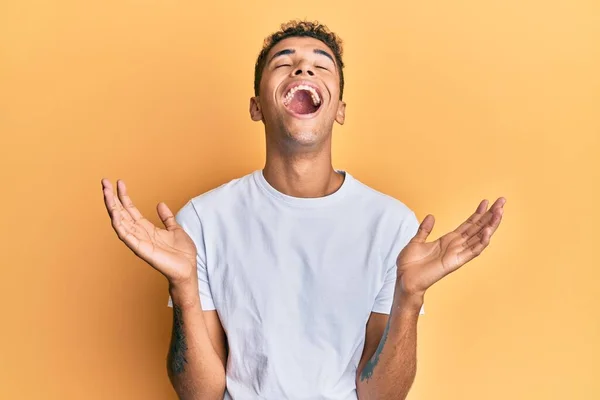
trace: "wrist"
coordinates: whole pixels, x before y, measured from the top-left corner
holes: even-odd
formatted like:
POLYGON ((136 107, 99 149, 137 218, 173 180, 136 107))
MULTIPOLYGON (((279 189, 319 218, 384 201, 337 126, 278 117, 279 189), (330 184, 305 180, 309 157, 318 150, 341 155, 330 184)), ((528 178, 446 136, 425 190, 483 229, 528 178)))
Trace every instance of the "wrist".
POLYGON ((394 303, 394 307, 402 311, 419 313, 424 302, 424 293, 410 293, 399 290, 399 292, 395 299, 394 303))
POLYGON ((180 308, 190 308, 200 304, 198 284, 197 280, 191 280, 187 281, 179 282, 175 283, 169 282, 169 291, 173 304, 177 305, 180 308))

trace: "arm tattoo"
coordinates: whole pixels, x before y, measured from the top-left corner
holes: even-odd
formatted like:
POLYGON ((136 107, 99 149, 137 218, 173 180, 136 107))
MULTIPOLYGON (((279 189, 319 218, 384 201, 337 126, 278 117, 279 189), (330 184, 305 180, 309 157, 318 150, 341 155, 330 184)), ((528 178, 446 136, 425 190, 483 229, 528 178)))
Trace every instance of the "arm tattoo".
POLYGON ((173 330, 169 355, 169 368, 171 369, 172 373, 176 375, 184 372, 185 364, 187 364, 186 356, 187 346, 185 334, 183 328, 183 322, 182 313, 180 307, 174 304, 173 307, 173 330))
POLYGON ((372 378, 373 373, 374 369, 379 362, 379 358, 384 346, 387 339, 390 325, 391 317, 388 320, 387 324, 378 347, 375 352, 373 356, 367 363, 363 369, 361 373, 361 381, 372 378))

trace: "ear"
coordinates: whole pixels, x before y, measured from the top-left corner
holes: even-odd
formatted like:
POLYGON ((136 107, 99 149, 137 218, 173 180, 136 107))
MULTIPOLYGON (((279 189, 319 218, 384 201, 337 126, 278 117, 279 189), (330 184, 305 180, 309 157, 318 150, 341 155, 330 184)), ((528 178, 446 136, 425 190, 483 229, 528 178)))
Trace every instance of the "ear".
POLYGON ((338 104, 338 109, 337 111, 335 120, 341 125, 343 125, 345 120, 345 114, 346 104, 344 101, 340 100, 338 104))
POLYGON ((254 97, 253 96, 250 100, 249 110, 251 118, 254 121, 261 121, 263 118, 258 96, 254 97))

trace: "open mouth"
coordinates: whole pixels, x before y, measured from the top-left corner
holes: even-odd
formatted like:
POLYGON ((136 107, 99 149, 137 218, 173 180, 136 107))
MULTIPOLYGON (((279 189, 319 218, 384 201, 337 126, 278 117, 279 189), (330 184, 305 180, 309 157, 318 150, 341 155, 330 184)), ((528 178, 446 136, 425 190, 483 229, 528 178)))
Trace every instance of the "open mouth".
POLYGON ((284 97, 283 105, 294 114, 305 115, 315 114, 322 104, 322 100, 318 90, 312 86, 304 84, 300 84, 290 88, 284 97))

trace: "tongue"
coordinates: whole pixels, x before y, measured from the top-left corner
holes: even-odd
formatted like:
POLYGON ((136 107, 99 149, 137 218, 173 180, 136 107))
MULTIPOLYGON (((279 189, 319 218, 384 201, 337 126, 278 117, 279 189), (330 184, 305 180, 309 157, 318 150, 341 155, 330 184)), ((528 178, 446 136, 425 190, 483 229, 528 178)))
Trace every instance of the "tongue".
POLYGON ((298 114, 308 114, 316 112, 318 108, 317 106, 314 106, 310 92, 303 90, 298 90, 294 95, 288 106, 289 109, 298 114))

